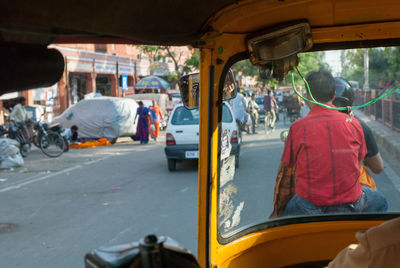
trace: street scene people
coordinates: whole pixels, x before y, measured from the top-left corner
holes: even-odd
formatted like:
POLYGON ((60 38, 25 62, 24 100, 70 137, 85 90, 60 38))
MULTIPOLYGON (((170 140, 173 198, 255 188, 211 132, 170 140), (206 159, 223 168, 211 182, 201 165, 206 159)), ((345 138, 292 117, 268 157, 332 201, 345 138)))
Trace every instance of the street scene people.
MULTIPOLYGON (((373 213, 400 210, 400 199, 397 195, 395 171, 389 169, 387 153, 382 148, 382 137, 375 131, 388 125, 388 119, 396 120, 396 99, 389 100, 394 108, 392 118, 382 114, 381 122, 364 120, 363 113, 351 110, 335 111, 316 105, 308 104, 304 107, 299 97, 285 80, 276 85, 247 75, 243 69, 233 67, 227 74, 221 94, 224 99, 213 103, 223 114, 218 114, 218 131, 212 132, 221 139, 212 140, 218 154, 216 159, 219 170, 217 187, 219 191, 218 227, 223 235, 252 224, 266 224, 268 215, 276 221, 296 221, 296 216, 321 216, 333 214, 346 214, 373 213), (295 115, 289 122, 285 117, 277 118, 286 110, 295 115), (272 131, 264 134, 264 122, 272 131)), ((170 220, 170 211, 157 203, 153 189, 170 197, 179 192, 179 203, 184 205, 188 215, 195 210, 187 198, 196 197, 198 164, 203 150, 199 144, 205 139, 200 123, 204 118, 204 107, 188 109, 184 106, 178 89, 160 90, 144 88, 136 93, 131 81, 127 84, 134 94, 129 95, 124 92, 123 97, 107 96, 107 85, 103 85, 104 96, 98 97, 92 94, 72 105, 63 113, 53 118, 46 113, 40 126, 41 113, 35 112, 34 105, 26 106, 27 101, 15 104, 14 121, 26 122, 24 113, 37 121, 36 142, 41 141, 45 150, 49 141, 58 141, 55 133, 60 132, 66 144, 70 143, 69 152, 58 158, 46 158, 36 152, 42 149, 33 147, 33 151, 20 163, 3 158, 2 152, 9 151, 7 158, 13 157, 21 151, 17 142, 0 148, 0 170, 0 191, 28 191, 24 181, 32 177, 34 181, 43 179, 44 197, 60 181, 62 192, 74 193, 73 197, 84 203, 91 195, 101 196, 90 200, 86 205, 103 208, 108 214, 111 207, 121 207, 121 213, 126 198, 130 203, 127 208, 142 213, 140 208, 131 206, 144 200, 156 208, 154 216, 170 220), (61 130, 50 129, 50 121, 59 122, 61 130), (21 189, 13 188, 18 178, 23 183, 21 189), (65 180, 46 180, 57 175, 65 180), (39 133, 51 133, 50 137, 39 137, 39 133)), ((354 98, 352 88, 339 88, 344 83, 322 71, 309 74, 306 78, 309 82, 313 96, 321 103, 333 107, 347 107, 355 103, 364 103, 363 94, 358 94, 359 99, 354 98)), ((352 251, 346 248, 331 265, 340 265, 353 259, 352 251)), ((359 250, 365 250, 370 234, 357 234, 359 250)), ((369 111, 385 112, 388 107, 375 105, 369 111)), ((112 242, 122 239, 118 229, 112 242)), ((15 101, 8 101, 7 109, 14 106, 15 101)), ((69 216, 73 218, 77 210, 72 208, 69 216)), ((83 81, 75 80, 73 87, 78 86, 83 81)), ((181 219, 185 214, 175 214, 181 219)), ((38 215, 47 216, 39 210, 38 215)), ((371 257, 375 251, 370 247, 371 257)), ((9 133, 6 126, 4 133, 9 133)), ((24 221, 17 218, 15 222, 24 221)))
POLYGON ((29 127, 31 127, 30 121, 27 113, 25 108, 26 104, 26 98, 24 97, 20 97, 17 104, 14 106, 11 112, 9 120, 10 125, 9 130, 10 128, 10 136, 14 138, 19 127, 19 129, 26 140, 29 139, 30 133, 29 127))
POLYGON ((73 124, 70 128, 66 128, 61 134, 64 138, 70 142, 76 142, 78 139, 78 126, 74 125, 73 124))
POLYGON ((150 120, 150 118, 149 109, 145 107, 142 101, 138 102, 139 107, 137 110, 135 121, 137 117, 138 119, 136 136, 138 140, 139 140, 141 144, 147 144, 149 140, 150 120))
POLYGON ((149 108, 151 112, 151 122, 153 126, 154 124, 154 130, 150 132, 150 134, 153 140, 157 141, 160 131, 160 123, 162 119, 163 121, 163 114, 161 108, 158 106, 157 101, 153 100, 152 102, 152 106, 149 107, 149 108))
POLYGON ((264 98, 263 105, 264 103, 264 108, 266 115, 266 122, 268 122, 266 126, 267 126, 272 129, 276 128, 275 127, 275 123, 277 118, 276 115, 276 109, 279 107, 277 102, 273 94, 272 90, 268 89, 267 94, 264 98))
POLYGON ((252 133, 254 134, 258 133, 256 131, 256 129, 258 125, 259 116, 258 113, 259 109, 260 109, 258 105, 255 101, 255 95, 254 92, 251 96, 251 99, 249 100, 248 107, 248 112, 250 115, 252 122, 252 133))
MULTIPOLYGON (((363 130, 357 119, 348 120, 348 115, 313 104, 309 104, 311 112, 305 117, 295 122, 290 128, 280 166, 292 167, 296 165, 296 173, 297 179, 296 192, 287 205, 283 215, 320 214, 352 211, 367 212, 385 212, 388 208, 387 202, 382 194, 360 184, 358 180, 360 173, 360 162, 364 159, 367 152, 363 130), (340 155, 332 155, 331 151, 340 152, 340 155), (312 173, 313 183, 309 182, 312 173), (329 139, 330 143, 322 142, 329 139), (326 120, 328 116, 330 120, 326 120)), ((306 78, 310 87, 311 92, 316 100, 334 108, 332 102, 335 98, 335 80, 328 71, 310 72, 306 78)))

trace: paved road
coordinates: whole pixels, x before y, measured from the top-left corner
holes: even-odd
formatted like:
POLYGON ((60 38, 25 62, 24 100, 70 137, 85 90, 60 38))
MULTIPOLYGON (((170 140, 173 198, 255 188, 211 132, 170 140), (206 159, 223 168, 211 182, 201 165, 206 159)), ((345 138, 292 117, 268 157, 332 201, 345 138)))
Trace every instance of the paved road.
MULTIPOLYGON (((82 267, 84 254, 94 248, 135 241, 150 233, 161 235, 167 234, 192 251, 196 253, 197 195, 197 165, 195 161, 178 164, 178 171, 172 173, 168 172, 162 142, 143 146, 128 140, 121 140, 118 144, 108 147, 79 150, 73 150, 57 159, 46 158, 40 151, 34 151, 26 160, 25 167, 11 171, 0 171, 0 267, 82 267), (13 224, 12 228, 4 229, 3 223, 13 224)), ((240 166, 232 182, 233 191, 237 190, 233 203, 235 210, 239 207, 240 216, 234 224, 236 228, 265 221, 272 211, 272 196, 276 173, 283 147, 278 135, 285 127, 281 121, 273 133, 266 135, 260 126, 257 135, 244 135, 240 159, 240 166)), ((379 189, 387 196, 392 210, 400 211, 399 178, 388 166, 384 173, 374 177, 379 189)))
POLYGON ((142 146, 128 142, 108 147, 83 150, 73 150, 55 161, 35 154, 41 152, 33 152, 26 161, 25 169, 0 173, 0 178, 8 180, 0 183, 0 223, 11 223, 17 226, 8 232, 0 233, 0 267, 83 267, 83 255, 88 251, 103 245, 111 245, 135 241, 150 233, 167 234, 194 252, 196 248, 197 192, 197 170, 195 162, 179 165, 179 172, 168 173, 162 143, 142 146), (41 165, 32 165, 33 161, 41 165))

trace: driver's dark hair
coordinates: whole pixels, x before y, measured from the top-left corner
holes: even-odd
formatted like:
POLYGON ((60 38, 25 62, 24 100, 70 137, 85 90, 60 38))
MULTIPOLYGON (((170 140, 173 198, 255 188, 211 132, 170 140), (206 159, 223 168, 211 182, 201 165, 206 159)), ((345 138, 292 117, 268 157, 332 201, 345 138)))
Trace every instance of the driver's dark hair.
POLYGON ((23 103, 25 100, 26 102, 26 98, 22 96, 18 99, 18 103, 23 103))
MULTIPOLYGON (((319 71, 313 71, 308 73, 305 79, 307 81, 311 91, 313 98, 319 102, 327 102, 333 99, 333 98, 335 94, 335 81, 331 73, 325 70, 321 70, 319 71)), ((307 88, 307 85, 304 86, 307 88)))

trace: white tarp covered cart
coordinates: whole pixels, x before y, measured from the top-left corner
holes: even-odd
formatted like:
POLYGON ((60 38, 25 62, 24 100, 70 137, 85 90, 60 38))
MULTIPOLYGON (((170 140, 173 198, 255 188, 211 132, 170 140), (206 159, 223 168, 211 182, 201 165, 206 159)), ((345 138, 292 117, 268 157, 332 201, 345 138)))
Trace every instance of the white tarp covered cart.
POLYGON ((119 137, 134 137, 136 134, 137 120, 135 122, 135 118, 138 106, 136 102, 132 99, 127 98, 107 97, 96 98, 83 100, 70 107, 59 116, 54 118, 53 123, 60 123, 63 128, 68 128, 73 125, 77 125, 79 129, 78 131, 79 137, 86 138, 99 138, 104 137, 113 140, 119 137))

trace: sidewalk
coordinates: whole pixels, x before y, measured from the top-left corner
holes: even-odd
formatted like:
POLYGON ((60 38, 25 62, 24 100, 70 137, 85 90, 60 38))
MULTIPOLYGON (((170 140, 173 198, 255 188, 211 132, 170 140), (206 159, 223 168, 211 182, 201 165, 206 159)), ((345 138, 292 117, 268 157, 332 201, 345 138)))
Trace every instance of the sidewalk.
POLYGON ((392 130, 380 122, 374 120, 370 117, 364 114, 362 111, 357 110, 353 112, 357 118, 367 124, 370 128, 375 138, 381 152, 381 154, 385 154, 396 164, 392 167, 396 168, 396 172, 400 175, 400 167, 398 167, 398 163, 400 163, 400 136, 398 132, 392 130))

